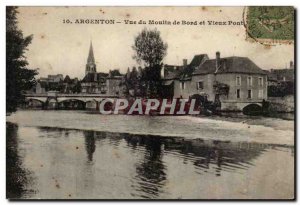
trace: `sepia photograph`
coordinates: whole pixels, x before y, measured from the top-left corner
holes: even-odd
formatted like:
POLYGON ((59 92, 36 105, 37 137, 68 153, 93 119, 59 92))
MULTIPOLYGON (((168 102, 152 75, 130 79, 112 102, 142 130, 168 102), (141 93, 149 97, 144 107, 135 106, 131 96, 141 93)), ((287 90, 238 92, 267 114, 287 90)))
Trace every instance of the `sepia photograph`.
POLYGON ((59 6, 6 6, 6 199, 11 200, 295 200, 295 104, 296 88, 295 39, 296 35, 295 10, 294 6, 192 6, 188 7, 162 6, 151 7, 59 6))

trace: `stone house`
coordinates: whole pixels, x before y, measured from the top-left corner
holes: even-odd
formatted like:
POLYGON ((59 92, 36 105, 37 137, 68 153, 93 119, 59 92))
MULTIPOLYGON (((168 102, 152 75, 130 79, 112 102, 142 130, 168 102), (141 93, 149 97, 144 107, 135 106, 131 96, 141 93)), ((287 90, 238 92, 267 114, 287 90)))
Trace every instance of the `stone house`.
POLYGON ((207 54, 196 55, 189 65, 184 68, 179 74, 175 75, 172 80, 174 84, 173 97, 176 98, 188 98, 196 94, 205 95, 209 101, 220 102, 222 110, 234 110, 239 111, 249 104, 261 104, 262 100, 267 100, 267 74, 247 57, 231 57, 221 58, 218 51, 215 59, 208 59, 207 54))
POLYGON ((107 94, 109 95, 116 96, 120 95, 122 89, 121 87, 121 83, 123 79, 123 77, 120 73, 119 70, 115 70, 113 71, 109 71, 108 77, 106 79, 107 94))
POLYGON ((97 93, 106 94, 107 90, 106 83, 106 79, 108 76, 108 74, 107 73, 97 72, 93 73, 87 73, 81 82, 81 88, 82 88, 81 92, 84 93, 97 93))
POLYGON ((173 98, 174 96, 174 81, 179 79, 181 74, 186 66, 187 66, 187 60, 185 59, 183 59, 183 65, 172 65, 164 64, 162 67, 161 71, 161 75, 163 90, 162 88, 163 94, 162 92, 163 97, 169 98, 173 98))
POLYGON ((118 70, 113 70, 115 71, 111 71, 108 73, 101 73, 103 72, 95 73, 89 73, 85 76, 81 82, 81 92, 84 93, 95 93, 100 94, 115 95, 119 95, 120 89, 120 84, 122 80, 123 76, 120 74, 118 70))
POLYGON ((63 81, 63 75, 61 74, 58 74, 54 75, 49 75, 46 77, 42 77, 39 79, 41 82, 54 83, 58 83, 62 81, 63 81))
POLYGON ((35 93, 37 94, 41 94, 46 93, 46 86, 47 82, 41 81, 38 80, 35 86, 35 93))
MULTIPOLYGON (((56 91, 60 93, 78 93, 81 91, 79 85, 80 87, 80 83, 78 79, 79 78, 75 78, 71 79, 67 74, 65 78, 63 78, 59 77, 60 80, 55 79, 57 80, 54 81, 50 80, 45 80, 45 78, 42 78, 38 79, 36 84, 34 88, 34 92, 38 94, 46 93, 50 91, 56 91)), ((60 74, 58 75, 52 75, 55 76, 59 76, 60 74)))

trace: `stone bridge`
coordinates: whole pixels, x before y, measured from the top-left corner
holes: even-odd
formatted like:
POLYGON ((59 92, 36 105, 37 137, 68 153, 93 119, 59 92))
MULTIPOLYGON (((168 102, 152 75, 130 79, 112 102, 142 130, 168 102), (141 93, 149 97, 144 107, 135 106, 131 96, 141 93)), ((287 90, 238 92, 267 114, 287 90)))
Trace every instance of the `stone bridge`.
POLYGON ((45 109, 50 108, 50 109, 63 108, 67 106, 74 107, 81 107, 82 109, 87 108, 96 109, 99 105, 102 100, 106 99, 110 99, 112 100, 118 98, 118 96, 110 96, 103 94, 87 94, 83 93, 75 94, 68 94, 52 92, 47 92, 49 93, 35 94, 25 94, 25 100, 29 106, 35 104, 32 102, 39 102, 41 107, 45 109))
MULTIPOLYGON (((44 109, 98 109, 100 104, 102 100, 107 99, 113 100, 119 97, 117 95, 113 96, 102 94, 88 94, 84 93, 74 94, 68 94, 52 92, 40 94, 25 94, 25 101, 27 102, 27 106, 33 107, 37 104, 40 104, 36 107, 41 107, 44 109)), ((225 100, 221 102, 221 111, 242 111, 247 107, 255 105, 257 109, 262 109, 263 105, 262 101, 243 101, 239 102, 232 100, 225 100)))
POLYGON ((253 105, 256 106, 257 109, 261 109, 263 106, 263 101, 256 101, 252 100, 244 101, 237 101, 239 102, 232 100, 225 100, 221 102, 221 110, 224 111, 242 111, 246 108, 250 106, 253 107, 253 105))

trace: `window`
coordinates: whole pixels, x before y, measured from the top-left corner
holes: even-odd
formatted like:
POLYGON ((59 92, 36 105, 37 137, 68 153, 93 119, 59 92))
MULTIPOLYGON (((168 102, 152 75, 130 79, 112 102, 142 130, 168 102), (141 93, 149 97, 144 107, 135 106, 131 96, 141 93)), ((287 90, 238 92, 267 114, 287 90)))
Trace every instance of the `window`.
POLYGON ((241 85, 241 78, 242 77, 238 76, 236 78, 236 85, 239 86, 241 85))
POLYGON ((258 94, 258 98, 261 99, 263 99, 263 90, 261 90, 263 89, 259 90, 258 94))
POLYGON ((259 86, 263 86, 263 78, 261 77, 259 77, 259 86))
POLYGON ((200 80, 197 84, 197 88, 198 90, 202 90, 204 87, 203 86, 203 82, 201 81, 200 80))
POLYGON ((237 94, 237 98, 240 98, 240 89, 237 89, 236 94, 237 94))
POLYGON ((252 86, 252 78, 253 77, 249 76, 247 78, 247 84, 248 86, 252 86))
POLYGON ((248 90, 248 98, 251 99, 252 97, 252 90, 248 90))
POLYGON ((181 82, 181 89, 184 90, 185 88, 185 82, 181 82))

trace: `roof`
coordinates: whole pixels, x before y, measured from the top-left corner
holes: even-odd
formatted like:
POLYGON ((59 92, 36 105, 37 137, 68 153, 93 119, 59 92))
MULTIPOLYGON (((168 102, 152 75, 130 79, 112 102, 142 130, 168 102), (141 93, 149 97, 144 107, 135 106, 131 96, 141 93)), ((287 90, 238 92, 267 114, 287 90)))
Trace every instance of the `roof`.
POLYGON ((82 82, 97 82, 101 79, 107 78, 112 79, 119 79, 123 78, 123 75, 118 71, 120 70, 112 70, 114 71, 110 71, 111 76, 107 73, 100 72, 96 73, 91 73, 85 74, 87 75, 83 78, 82 82), (95 76, 96 74, 96 78, 95 76))
POLYGON ((180 76, 181 72, 180 70, 173 70, 175 71, 171 71, 167 72, 164 78, 164 80, 170 80, 178 78, 180 76))
POLYGON ((200 55, 195 55, 191 62, 188 66, 191 67, 195 67, 200 65, 203 61, 203 60, 208 59, 208 55, 206 54, 198 54, 200 55))
POLYGON ((268 71, 266 71, 268 76, 268 79, 276 81, 274 80, 284 80, 293 81, 294 79, 294 69, 290 69, 286 68, 288 69, 272 69, 268 71))
POLYGON ((180 77, 178 76, 180 76, 182 72, 184 67, 183 66, 173 65, 169 65, 165 64, 164 67, 164 75, 165 75, 163 79, 164 80, 170 80, 175 79, 180 77))
POLYGON ((287 68, 285 69, 272 69, 271 72, 277 74, 294 74, 294 69, 291 69, 287 68))
POLYGON ((121 79, 123 76, 118 69, 113 69, 115 70, 110 70, 108 76, 108 78, 113 79, 121 79))
POLYGON ((268 79, 268 81, 277 81, 277 75, 269 70, 263 70, 266 72, 268 79))
POLYGON ((201 66, 205 61, 209 59, 207 54, 197 54, 199 55, 195 55, 190 64, 183 70, 181 78, 184 79, 190 78, 197 67, 201 66))
POLYGON ((96 82, 100 80, 102 77, 102 79, 108 77, 108 75, 109 74, 100 72, 98 73, 91 73, 85 74, 87 75, 83 78, 82 82, 96 82))
POLYGON ((236 73, 257 74, 265 74, 267 73, 260 68, 252 61, 249 58, 245 57, 233 57, 221 58, 220 60, 220 64, 219 68, 216 73, 216 59, 207 60, 197 69, 193 72, 193 75, 203 74, 224 73, 236 73))
POLYGON ((111 76, 113 77, 108 76, 107 79, 112 79, 119 80, 123 79, 123 78, 122 74, 121 76, 111 76))
POLYGON ((186 66, 180 65, 182 66, 170 65, 164 65, 165 73, 164 81, 165 80, 167 80, 179 78, 184 79, 186 80, 190 78, 195 69, 201 65, 207 58, 208 60, 208 55, 206 54, 197 54, 199 55, 195 55, 190 64, 186 66))
POLYGON ((67 74, 63 81, 65 83, 71 83, 72 81, 68 75, 67 74))

